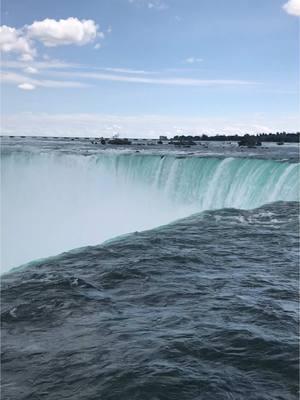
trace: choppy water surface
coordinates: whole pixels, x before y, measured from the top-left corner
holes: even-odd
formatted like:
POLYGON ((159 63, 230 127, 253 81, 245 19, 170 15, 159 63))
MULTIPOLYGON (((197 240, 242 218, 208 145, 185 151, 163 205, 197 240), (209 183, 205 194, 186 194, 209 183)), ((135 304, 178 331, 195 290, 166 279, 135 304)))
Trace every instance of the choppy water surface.
MULTIPOLYGON (((19 209, 13 219, 6 218, 7 233, 18 226, 26 231, 24 224, 40 216, 42 228, 37 224, 27 227, 28 236, 40 237, 39 244, 45 251, 42 238, 52 239, 50 218, 44 220, 40 213, 44 208, 55 221, 62 220, 67 227, 63 232, 74 239, 74 227, 84 235, 94 223, 104 231, 113 220, 116 234, 127 233, 116 228, 136 216, 131 230, 135 232, 98 245, 85 247, 23 266, 2 276, 2 395, 4 399, 153 400, 239 399, 262 400, 298 400, 299 352, 298 342, 299 228, 299 167, 288 150, 284 161, 272 156, 267 159, 231 156, 219 159, 216 154, 205 157, 182 157, 177 154, 126 154, 74 156, 74 151, 61 155, 61 150, 48 149, 44 154, 32 154, 46 149, 40 145, 25 151, 4 147, 5 161, 2 183, 6 210, 11 211, 7 201, 20 192, 31 215, 24 216, 19 209), (99 199, 104 187, 107 191, 107 201, 113 192, 118 200, 100 204, 104 210, 99 221, 99 199), (169 224, 144 231, 155 216, 154 225, 169 224), (80 212, 81 218, 68 219, 75 211, 80 212), (122 213, 112 212, 123 201, 122 213), (97 224, 110 209, 105 224, 97 224), (121 217, 126 209, 129 214, 128 220, 121 217), (87 204, 92 211, 91 215, 82 206, 87 204), (43 227, 46 221, 50 228, 48 234, 43 227), (169 213, 164 221, 166 209, 169 213)), ((21 208, 20 200, 11 203, 21 208)), ((16 249, 23 247, 16 241, 16 249)), ((60 240, 67 245, 63 235, 60 240)))

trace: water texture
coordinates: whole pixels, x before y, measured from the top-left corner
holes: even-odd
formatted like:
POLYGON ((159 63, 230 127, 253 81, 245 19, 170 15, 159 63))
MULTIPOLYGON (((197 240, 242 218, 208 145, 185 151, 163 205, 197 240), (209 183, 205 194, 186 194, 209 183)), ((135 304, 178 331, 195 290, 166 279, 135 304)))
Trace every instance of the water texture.
POLYGON ((3 398, 8 399, 152 399, 269 399, 297 399, 298 381, 298 250, 298 204, 282 202, 249 211, 229 209, 198 214, 158 229, 130 235, 107 244, 68 253, 37 263, 4 276, 2 282, 2 362, 3 398))

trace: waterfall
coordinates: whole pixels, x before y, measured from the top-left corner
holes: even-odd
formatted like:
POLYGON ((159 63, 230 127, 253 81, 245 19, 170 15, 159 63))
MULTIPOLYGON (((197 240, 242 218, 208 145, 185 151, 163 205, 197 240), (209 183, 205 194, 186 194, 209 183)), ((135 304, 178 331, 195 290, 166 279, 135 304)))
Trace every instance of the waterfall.
POLYGON ((37 258, 45 257, 77 247, 98 244, 117 235, 139 230, 149 229, 203 210, 223 208, 254 208, 269 202, 299 200, 299 164, 266 160, 239 158, 188 157, 169 155, 162 156, 131 153, 105 153, 89 156, 54 153, 44 153, 17 152, 2 155, 1 163, 2 207, 2 269, 6 270, 37 258))

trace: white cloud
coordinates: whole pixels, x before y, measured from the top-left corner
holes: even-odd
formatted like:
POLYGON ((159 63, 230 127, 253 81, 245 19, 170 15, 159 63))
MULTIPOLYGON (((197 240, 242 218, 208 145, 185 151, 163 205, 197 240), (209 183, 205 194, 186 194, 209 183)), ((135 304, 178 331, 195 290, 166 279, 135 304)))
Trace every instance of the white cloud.
POLYGON ((214 117, 208 118, 154 115, 127 115, 75 114, 44 114, 20 113, 22 114, 7 115, 3 115, 2 130, 4 135, 19 135, 21 131, 23 135, 60 136, 84 136, 97 137, 101 136, 110 137, 117 131, 121 137, 138 137, 153 138, 165 134, 169 136, 173 136, 178 133, 196 135, 205 133, 209 135, 218 134, 234 134, 255 133, 265 131, 270 132, 283 131, 283 130, 292 132, 298 129, 298 115, 261 115, 259 116, 250 114, 242 117, 214 117))
POLYGON ((38 70, 36 68, 29 66, 27 66, 24 70, 24 72, 30 74, 34 74, 38 73, 38 70))
MULTIPOLYGON (((31 85, 35 87, 58 88, 83 88, 91 86, 84 83, 73 81, 63 81, 39 79, 33 79, 24 75, 16 73, 10 72, 0 72, 1 82, 12 84, 17 84, 24 86, 24 84, 31 85)), ((22 86, 21 89, 25 89, 22 86)))
POLYGON ((118 73, 132 74, 143 75, 147 75, 155 73, 152 71, 137 70, 124 68, 123 68, 103 68, 103 70, 118 73))
POLYGON ((164 2, 160 0, 154 0, 150 2, 148 2, 148 8, 152 8, 158 10, 166 10, 168 7, 168 5, 164 2))
POLYGON ((203 61, 203 59, 202 58, 190 57, 186 59, 185 62, 190 64, 199 63, 203 61))
POLYGON ((49 59, 46 61, 34 61, 30 62, 30 66, 29 68, 27 62, 22 61, 0 60, 0 67, 3 68, 17 69, 21 69, 28 73, 32 73, 34 71, 32 70, 37 70, 44 69, 42 70, 55 69, 62 69, 75 68, 80 66, 77 64, 68 63, 57 60, 49 60, 49 59), (30 67, 30 71, 29 70, 30 67))
POLYGON ((23 61, 27 61, 32 60, 36 54, 36 50, 32 46, 31 41, 23 35, 22 31, 8 26, 4 25, 0 27, 0 50, 5 53, 15 53, 19 55, 23 61))
POLYGON ((69 73, 61 72, 53 72, 52 74, 58 76, 66 76, 71 77, 71 76, 84 79, 89 79, 98 80, 119 82, 136 83, 145 84, 162 85, 185 86, 191 86, 195 87, 200 86, 233 86, 250 85, 254 85, 258 83, 256 82, 243 80, 223 79, 201 79, 169 77, 163 78, 156 78, 139 76, 117 75, 107 73, 87 72, 67 72, 69 73))
POLYGON ((164 1, 160 0, 150 0, 152 1, 146 0, 127 0, 130 2, 128 3, 134 4, 138 6, 144 6, 148 8, 148 9, 159 10, 164 10, 168 8, 168 6, 164 1))
POLYGON ((297 16, 300 16, 300 0, 289 0, 288 2, 283 5, 283 9, 289 14, 297 16))
MULTIPOLYGON (((143 75, 153 76, 164 75, 164 77, 166 73, 173 73, 177 74, 190 73, 191 71, 190 67, 184 68, 170 68, 159 70, 148 70, 128 68, 116 67, 98 67, 93 65, 72 63, 64 62, 63 61, 54 59, 52 60, 47 57, 43 59, 46 61, 34 61, 30 62, 30 66, 36 69, 41 70, 57 70, 61 69, 64 70, 68 69, 72 70, 95 71, 103 71, 112 72, 116 74, 143 75)), ((21 61, 0 60, 0 67, 4 68, 13 69, 20 69, 24 70, 29 64, 21 61)), ((122 81, 123 79, 122 75, 121 77, 122 81)))
POLYGON ((77 18, 69 17, 71 18, 56 20, 47 18, 41 21, 36 21, 27 27, 28 36, 42 42, 46 47, 53 47, 63 45, 84 45, 94 41, 98 35, 98 37, 103 37, 102 33, 98 31, 98 25, 92 20, 80 20, 77 18))
MULTIPOLYGON (((35 61, 31 62, 29 67, 26 63, 19 61, 6 61, 1 61, 0 66, 6 69, 3 74, 5 82, 11 83, 16 80, 7 77, 19 76, 17 83, 24 83, 24 75, 16 74, 22 71, 28 74, 32 75, 40 71, 43 76, 47 76, 48 80, 41 80, 33 83, 37 86, 70 87, 83 87, 90 86, 83 82, 88 80, 97 81, 106 81, 137 84, 158 85, 201 87, 202 86, 210 87, 223 86, 248 86, 260 84, 258 82, 246 80, 234 79, 205 79, 191 78, 182 76, 166 76, 165 71, 148 71, 135 69, 107 67, 98 68, 85 65, 65 63, 56 60, 40 61, 35 61), (57 77, 63 80, 51 85, 52 80, 57 77), (69 82, 69 78, 75 80, 75 82, 69 82)), ((188 72, 191 70, 187 69, 185 70, 179 70, 179 72, 188 72)))
MULTIPOLYGON (((22 61, 29 62, 27 61, 32 61, 34 58, 35 57, 29 54, 23 54, 20 56, 20 60, 22 61)), ((34 48, 34 54, 36 54, 36 50, 34 48)))
MULTIPOLYGON (((18 55, 20 60, 26 62, 33 60, 37 53, 35 46, 35 41, 39 41, 47 47, 53 47, 63 45, 77 45, 81 46, 92 42, 96 39, 104 39, 104 34, 98 30, 98 25, 92 20, 80 20, 77 18, 69 17, 71 18, 57 20, 51 19, 47 19, 40 21, 35 21, 30 25, 26 25, 20 29, 4 25, 0 26, 0 50, 4 53, 14 53, 18 55)), ((95 48, 100 48, 99 42, 95 48)))
POLYGON ((23 84, 19 84, 18 87, 19 88, 23 90, 25 90, 30 91, 35 89, 36 88, 33 84, 27 83, 21 83, 23 84))

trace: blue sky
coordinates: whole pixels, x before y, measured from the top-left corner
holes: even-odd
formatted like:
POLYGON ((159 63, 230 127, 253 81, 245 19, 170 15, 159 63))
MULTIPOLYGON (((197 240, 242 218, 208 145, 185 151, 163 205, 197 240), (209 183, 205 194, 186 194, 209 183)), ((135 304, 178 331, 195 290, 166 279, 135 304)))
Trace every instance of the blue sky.
POLYGON ((285 130, 299 130, 299 103, 298 99, 299 65, 299 26, 300 0, 176 0, 88 0, 84 1, 64 0, 2 0, 2 29, 0 35, 0 44, 2 51, 2 128, 4 134, 77 135, 108 136, 115 133, 125 136, 140 136, 155 137, 161 134, 194 133, 232 133, 285 130))

